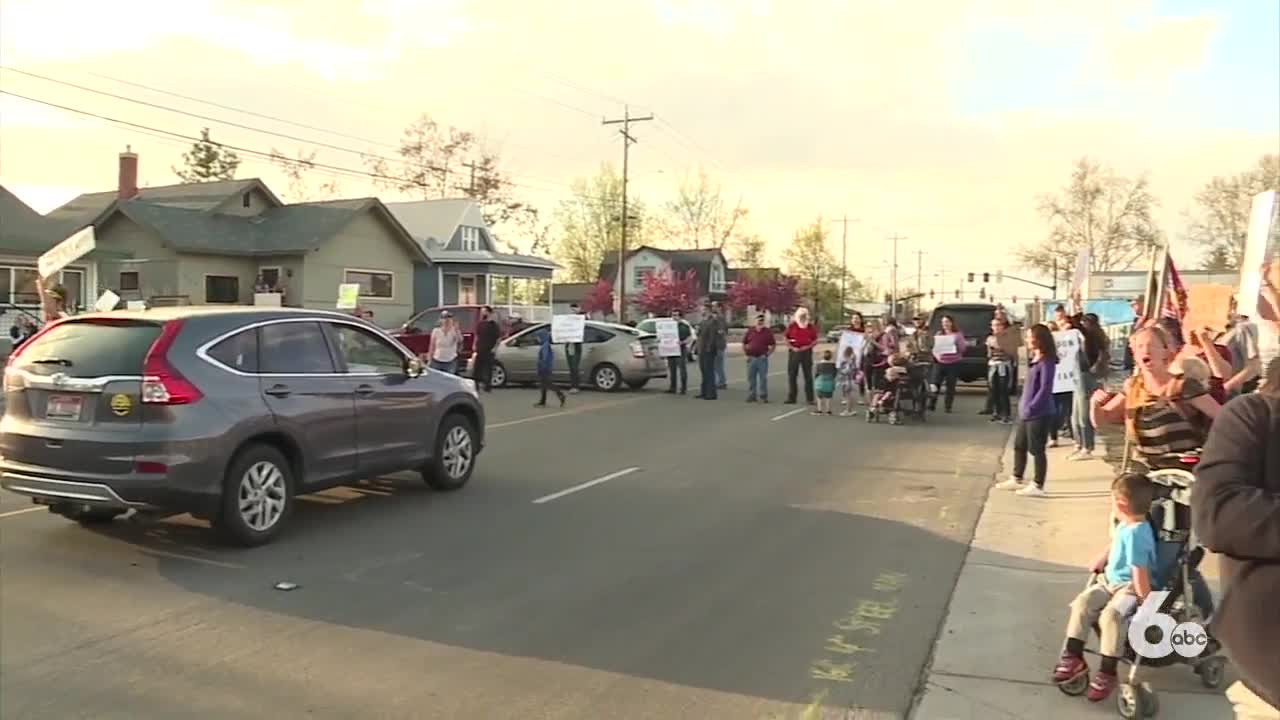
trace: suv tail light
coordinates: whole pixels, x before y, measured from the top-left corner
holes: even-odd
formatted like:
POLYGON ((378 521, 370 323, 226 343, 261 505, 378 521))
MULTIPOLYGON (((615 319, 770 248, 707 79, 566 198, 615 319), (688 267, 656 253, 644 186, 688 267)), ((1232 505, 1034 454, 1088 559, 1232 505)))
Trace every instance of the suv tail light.
POLYGON ((633 341, 630 345, 633 357, 642 359, 646 357, 644 347, 640 341, 633 341))
POLYGON ((194 404, 203 398, 202 392, 175 369, 167 358, 167 354, 181 329, 182 321, 170 321, 165 323, 159 336, 152 345, 144 359, 141 402, 148 404, 167 405, 194 404))

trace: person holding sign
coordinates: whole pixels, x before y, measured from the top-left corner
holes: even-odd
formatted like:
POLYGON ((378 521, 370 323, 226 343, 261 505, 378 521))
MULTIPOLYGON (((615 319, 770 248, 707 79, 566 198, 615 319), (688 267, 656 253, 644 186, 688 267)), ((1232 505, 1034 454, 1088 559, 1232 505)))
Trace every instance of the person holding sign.
POLYGON ((676 345, 667 350, 666 359, 668 367, 669 387, 666 393, 687 395, 688 374, 687 359, 690 345, 693 338, 690 326, 683 321, 683 313, 678 309, 672 311, 670 320, 666 322, 659 321, 656 326, 658 330, 660 351, 663 345, 663 338, 674 330, 676 345))
POLYGON ((45 279, 38 277, 36 285, 42 308, 42 320, 46 323, 51 322, 69 317, 65 302, 65 290, 58 284, 49 285, 45 279))
POLYGON ((959 366, 966 344, 966 338, 960 331, 952 315, 943 315, 940 330, 934 337, 932 351, 934 361, 932 382, 933 386, 929 406, 930 411, 936 411, 938 396, 945 386, 944 408, 946 413, 952 413, 955 397, 959 366))
MULTIPOLYGON (((583 342, 569 342, 565 344, 566 356, 569 371, 570 385, 569 393, 576 394, 580 391, 580 369, 583 347, 583 342)), ((571 315, 582 315, 579 303, 571 303, 569 309, 571 315)))

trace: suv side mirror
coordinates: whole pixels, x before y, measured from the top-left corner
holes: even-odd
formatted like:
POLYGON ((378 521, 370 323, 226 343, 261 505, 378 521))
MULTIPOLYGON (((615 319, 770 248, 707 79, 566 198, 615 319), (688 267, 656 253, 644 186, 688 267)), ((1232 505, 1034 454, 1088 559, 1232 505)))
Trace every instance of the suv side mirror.
POLYGON ((406 359, 405 364, 405 374, 411 378, 416 378, 421 376, 425 372, 425 367, 422 361, 416 357, 406 359))

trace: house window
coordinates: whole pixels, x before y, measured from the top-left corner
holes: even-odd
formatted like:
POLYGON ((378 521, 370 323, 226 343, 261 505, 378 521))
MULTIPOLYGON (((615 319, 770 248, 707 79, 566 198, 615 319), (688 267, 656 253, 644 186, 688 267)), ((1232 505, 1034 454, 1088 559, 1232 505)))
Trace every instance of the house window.
POLYGON ((461 276, 459 279, 459 287, 458 304, 467 305, 472 305, 477 303, 476 290, 476 278, 473 276, 461 276))
MULTIPOLYGON (((40 302, 36 286, 38 275, 37 269, 29 267, 0 266, 0 303, 5 303, 22 306, 38 306, 40 302)), ((55 283, 62 286, 66 294, 65 301, 67 308, 81 308, 84 296, 84 274, 82 270, 74 269, 65 269, 59 275, 55 283)))
POLYGON ((281 287, 281 269, 278 267, 262 267, 259 271, 259 280, 254 291, 263 293, 268 292, 279 292, 281 287))
POLYGON ((394 276, 391 272, 355 269, 346 269, 344 273, 344 282, 350 284, 358 284, 360 288, 360 298, 373 298, 390 299, 394 297, 394 276))
POLYGON ((40 305, 40 300, 37 288, 38 273, 35 268, 11 268, 12 276, 11 284, 12 292, 12 303, 16 305, 40 305))
POLYGON ((239 278, 235 276, 205 275, 205 302, 213 304, 233 304, 238 303, 240 298, 239 287, 239 278))
POLYGON ((119 279, 118 288, 122 291, 136 291, 140 290, 139 275, 138 271, 125 271, 119 273, 119 279))
POLYGON ((710 267, 710 292, 721 293, 725 292, 726 288, 726 284, 724 276, 724 267, 714 262, 710 267))
POLYGON ((489 284, 488 303, 496 305, 506 305, 511 303, 511 279, 507 276, 501 276, 489 275, 489 284))
POLYGON ((479 228, 464 226, 461 229, 461 248, 465 251, 476 251, 480 249, 480 233, 479 228))
POLYGON ((65 293, 65 307, 74 309, 82 307, 84 303, 84 273, 79 270, 62 270, 60 281, 65 293))
POLYGON ((633 284, 635 287, 639 287, 643 285, 645 276, 654 274, 656 271, 656 267, 652 266, 638 266, 633 269, 633 284))
POLYGON ((252 200, 250 192, 245 192, 242 196, 242 208, 250 208, 252 205, 252 200))

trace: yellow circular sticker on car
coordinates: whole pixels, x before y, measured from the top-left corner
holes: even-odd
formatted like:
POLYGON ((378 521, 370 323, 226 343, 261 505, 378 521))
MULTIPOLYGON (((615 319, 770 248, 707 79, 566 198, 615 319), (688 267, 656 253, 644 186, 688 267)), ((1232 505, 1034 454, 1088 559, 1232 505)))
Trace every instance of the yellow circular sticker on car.
POLYGON ((113 412, 118 416, 127 416, 131 411, 133 406, 133 402, 130 395, 119 393, 112 396, 110 402, 110 406, 113 412))

